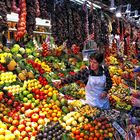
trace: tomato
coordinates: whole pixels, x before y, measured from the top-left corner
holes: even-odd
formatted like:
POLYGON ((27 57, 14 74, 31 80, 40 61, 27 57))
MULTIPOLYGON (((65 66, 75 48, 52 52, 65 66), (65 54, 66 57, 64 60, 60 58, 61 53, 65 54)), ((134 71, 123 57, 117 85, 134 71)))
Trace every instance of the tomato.
POLYGON ((92 140, 98 140, 98 138, 94 137, 94 139, 92 140))
POLYGON ((88 140, 94 140, 94 138, 90 136, 88 140))
POLYGON ((85 130, 89 130, 90 129, 88 125, 86 124, 85 123, 84 128, 85 130))
POLYGON ((89 138, 88 135, 85 135, 84 138, 84 140, 87 140, 89 138))
POLYGON ((85 140, 83 138, 79 138, 78 140, 85 140))
POLYGON ((79 140, 80 139, 80 135, 76 135, 75 138, 79 140))
POLYGON ((93 132, 95 130, 94 127, 90 127, 90 132, 93 132))
POLYGON ((81 134, 80 133, 80 130, 76 130, 75 133, 77 135, 81 134))
POLYGON ((95 133, 95 136, 99 138, 100 137, 100 133, 95 133))
POLYGON ((84 137, 84 133, 80 133, 80 137, 84 137))

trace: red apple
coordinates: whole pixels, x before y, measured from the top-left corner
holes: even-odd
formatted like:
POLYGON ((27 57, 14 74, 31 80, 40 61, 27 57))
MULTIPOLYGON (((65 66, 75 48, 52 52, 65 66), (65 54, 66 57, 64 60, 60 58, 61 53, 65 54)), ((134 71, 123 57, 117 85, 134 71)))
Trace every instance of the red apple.
POLYGON ((31 127, 29 126, 28 125, 25 129, 26 133, 27 131, 28 133, 32 131, 31 127))
POLYGON ((31 103, 24 103, 24 107, 26 110, 31 108, 31 103))
POLYGON ((14 113, 12 116, 13 119, 15 120, 19 120, 20 119, 20 115, 18 113, 14 113))
POLYGON ((21 132, 25 130, 25 125, 24 124, 20 124, 18 127, 18 130, 21 132))
POLYGON ((39 118, 39 115, 36 113, 35 113, 31 116, 31 120, 34 122, 37 122, 39 118))
POLYGON ((23 113, 25 112, 25 107, 21 107, 20 111, 23 113))
POLYGON ((14 126, 10 126, 9 129, 12 133, 16 130, 16 127, 14 126))
POLYGON ((31 117, 33 113, 33 110, 29 109, 25 111, 25 116, 27 117, 31 117))
POLYGON ((13 120, 12 124, 15 126, 18 126, 19 125, 19 121, 17 120, 13 120))
POLYGON ((40 109, 36 107, 36 108, 33 109, 34 114, 35 113, 39 113, 40 111, 40 109))
POLYGON ((39 112, 40 119, 41 118, 45 119, 43 118, 45 118, 45 113, 41 112, 39 112))
POLYGON ((40 118, 39 117, 38 124, 40 125, 44 125, 45 123, 44 119, 40 118))
POLYGON ((24 124, 25 125, 26 124, 26 120, 24 119, 20 119, 20 124, 24 124))
POLYGON ((38 123, 36 122, 32 122, 31 125, 32 128, 37 129, 38 125, 38 123))
POLYGON ((23 138, 27 136, 27 132, 26 131, 22 131, 20 134, 20 136, 24 137, 23 138))

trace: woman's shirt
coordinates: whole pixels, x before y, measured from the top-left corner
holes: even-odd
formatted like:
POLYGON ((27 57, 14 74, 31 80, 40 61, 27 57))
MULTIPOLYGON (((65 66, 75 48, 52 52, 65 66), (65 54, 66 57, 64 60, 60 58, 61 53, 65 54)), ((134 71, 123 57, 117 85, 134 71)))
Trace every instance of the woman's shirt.
POLYGON ((67 84, 78 81, 79 80, 83 81, 85 85, 87 84, 89 75, 94 76, 102 76, 104 73, 106 77, 106 83, 104 91, 107 92, 109 91, 112 86, 112 82, 108 69, 105 67, 104 69, 101 65, 99 68, 99 70, 97 74, 92 70, 89 68, 82 69, 82 70, 78 72, 74 75, 71 75, 63 79, 61 79, 62 82, 61 83, 62 85, 67 84))

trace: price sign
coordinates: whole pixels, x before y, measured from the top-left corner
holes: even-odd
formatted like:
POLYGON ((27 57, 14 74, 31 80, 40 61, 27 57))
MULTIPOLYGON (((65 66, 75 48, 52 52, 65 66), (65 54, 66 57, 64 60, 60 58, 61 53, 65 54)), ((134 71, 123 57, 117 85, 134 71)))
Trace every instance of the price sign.
POLYGON ((126 132, 121 128, 123 127, 119 127, 121 126, 116 122, 114 120, 113 124, 112 124, 115 129, 121 134, 124 139, 125 139, 127 135, 126 132))

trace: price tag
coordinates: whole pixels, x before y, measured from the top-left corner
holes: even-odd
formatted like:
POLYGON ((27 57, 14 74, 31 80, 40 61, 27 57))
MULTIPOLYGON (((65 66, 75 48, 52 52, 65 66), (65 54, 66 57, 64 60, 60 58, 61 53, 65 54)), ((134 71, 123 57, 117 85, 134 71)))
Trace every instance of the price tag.
POLYGON ((115 129, 121 134, 124 139, 125 139, 127 135, 126 132, 121 128, 123 127, 119 127, 121 126, 116 122, 114 120, 113 124, 112 124, 115 129))

